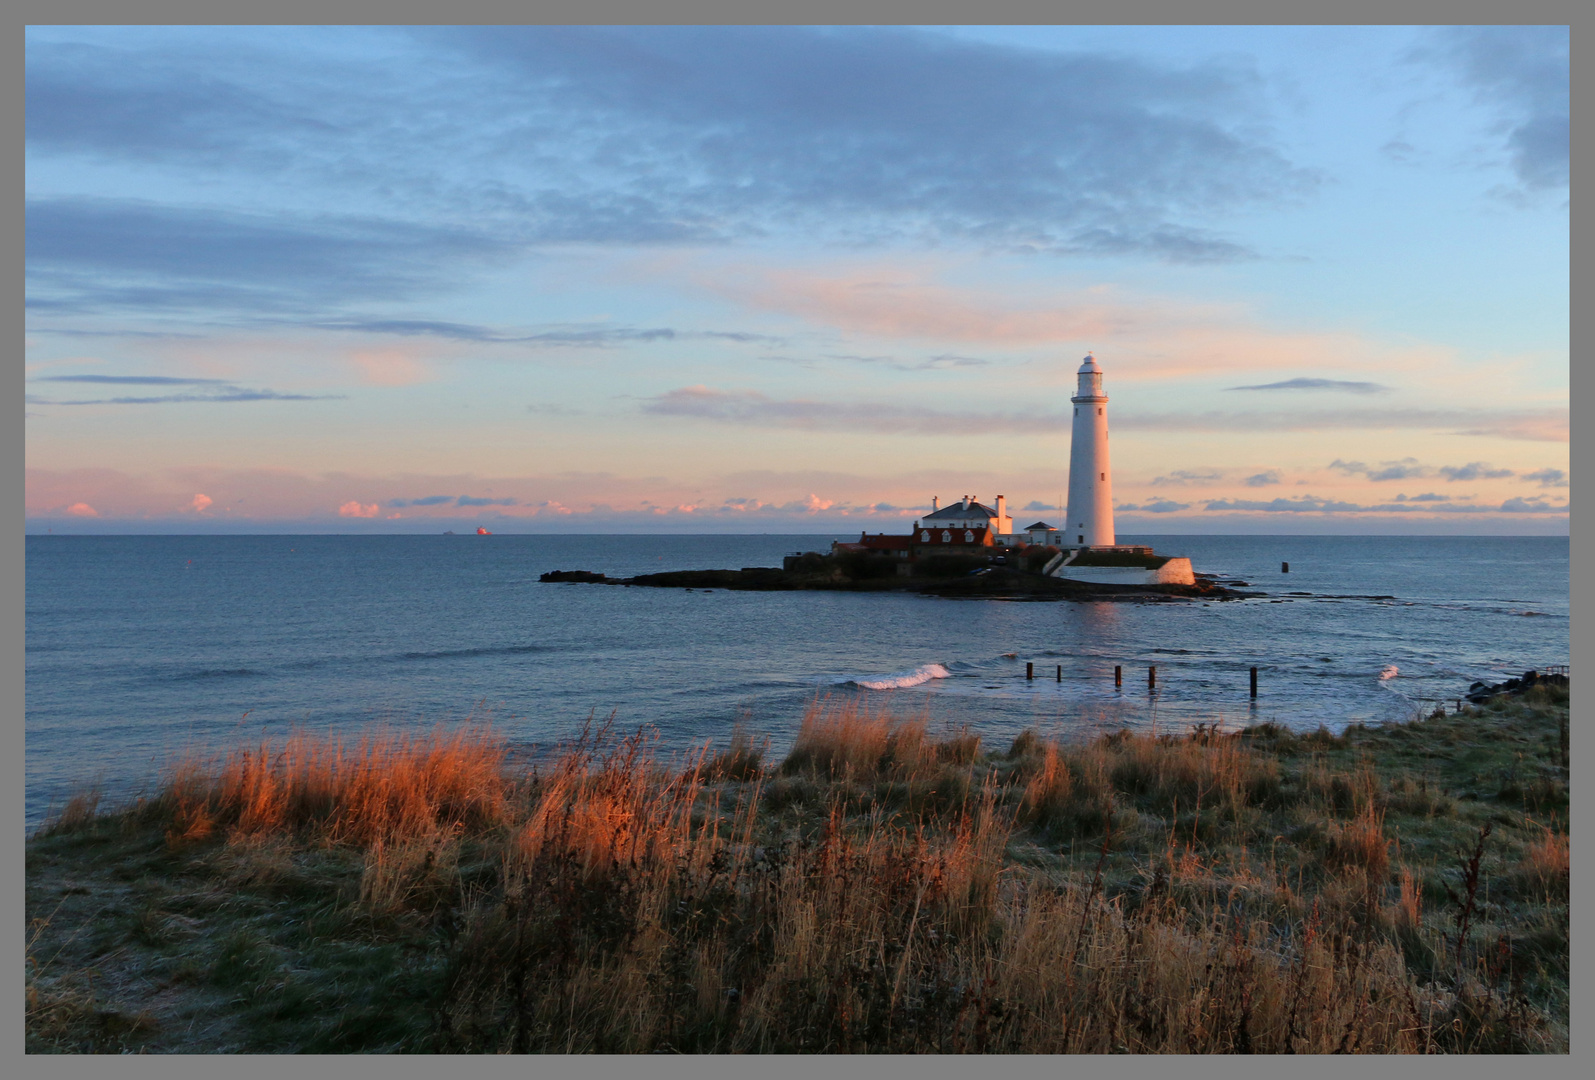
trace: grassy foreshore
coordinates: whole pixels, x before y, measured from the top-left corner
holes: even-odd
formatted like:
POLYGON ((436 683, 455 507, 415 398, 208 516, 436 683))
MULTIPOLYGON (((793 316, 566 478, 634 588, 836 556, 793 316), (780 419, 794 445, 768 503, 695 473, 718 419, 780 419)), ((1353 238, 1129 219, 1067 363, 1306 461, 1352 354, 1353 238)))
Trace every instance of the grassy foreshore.
POLYGON ((340 745, 301 737, 174 769, 151 798, 103 811, 91 795, 75 800, 27 842, 28 1051, 1187 1052, 1567 1052, 1568 1009, 1567 695, 1541 688, 1523 699, 1395 726, 1299 736, 1268 726, 1239 734, 1109 735, 1076 747, 1025 736, 999 748, 916 721, 817 703, 788 757, 771 763, 749 736, 686 761, 655 756, 646 736, 587 738, 536 769, 517 768, 490 731, 340 745))

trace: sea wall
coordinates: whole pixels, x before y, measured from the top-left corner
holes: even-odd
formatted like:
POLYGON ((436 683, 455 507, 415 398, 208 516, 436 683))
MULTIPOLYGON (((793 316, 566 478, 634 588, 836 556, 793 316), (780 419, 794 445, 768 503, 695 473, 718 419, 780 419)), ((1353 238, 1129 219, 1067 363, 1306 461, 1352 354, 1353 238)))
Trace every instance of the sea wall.
POLYGON ((1194 571, 1190 559, 1186 557, 1169 558, 1160 568, 1081 566, 1067 564, 1059 565, 1051 571, 1054 576, 1071 580, 1101 584, 1144 585, 1157 584, 1195 585, 1194 571))

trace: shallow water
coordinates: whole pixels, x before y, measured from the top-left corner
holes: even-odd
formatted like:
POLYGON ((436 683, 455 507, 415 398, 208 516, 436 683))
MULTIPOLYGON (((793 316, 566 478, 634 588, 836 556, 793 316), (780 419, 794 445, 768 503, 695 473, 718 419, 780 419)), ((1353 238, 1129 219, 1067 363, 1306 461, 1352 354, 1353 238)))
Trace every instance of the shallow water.
POLYGON ((1070 736, 1109 726, 1272 720, 1298 728, 1400 719, 1464 693, 1469 683, 1569 660, 1567 538, 1247 537, 1121 537, 1192 558, 1197 570, 1242 578, 1267 597, 1228 603, 976 602, 895 594, 711 592, 538 583, 547 569, 589 569, 617 575, 663 570, 777 565, 785 552, 826 548, 829 536, 747 536, 27 537, 27 815, 30 823, 77 786, 98 780, 113 795, 129 792, 180 748, 225 746, 302 727, 353 732, 377 723, 423 726, 484 715, 516 743, 547 745, 612 712, 620 726, 657 725, 666 748, 724 735, 739 717, 772 736, 778 752, 815 694, 889 694, 895 707, 1004 741, 1028 725, 1070 736), (1248 699, 1248 667, 1259 667, 1260 698, 1248 699), (1157 690, 1147 690, 1148 666, 1157 665, 1157 690))

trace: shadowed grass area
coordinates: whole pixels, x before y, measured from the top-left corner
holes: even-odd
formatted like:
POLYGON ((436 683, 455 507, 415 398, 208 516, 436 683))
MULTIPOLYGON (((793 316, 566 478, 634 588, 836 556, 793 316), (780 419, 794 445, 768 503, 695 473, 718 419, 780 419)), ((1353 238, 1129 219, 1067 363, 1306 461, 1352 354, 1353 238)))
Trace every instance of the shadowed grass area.
POLYGON ((501 740, 483 728, 343 743, 301 736, 174 768, 153 798, 109 811, 85 795, 28 840, 28 1044, 29 1050, 583 1052, 1567 1052, 1568 902, 1564 697, 1496 704, 1398 726, 1299 735, 1277 726, 1156 736, 1123 732, 1068 746, 1026 732, 1002 749, 857 700, 814 703, 785 759, 766 762, 767 743, 738 727, 727 746, 665 759, 650 732, 589 731, 531 770, 512 768, 501 740))

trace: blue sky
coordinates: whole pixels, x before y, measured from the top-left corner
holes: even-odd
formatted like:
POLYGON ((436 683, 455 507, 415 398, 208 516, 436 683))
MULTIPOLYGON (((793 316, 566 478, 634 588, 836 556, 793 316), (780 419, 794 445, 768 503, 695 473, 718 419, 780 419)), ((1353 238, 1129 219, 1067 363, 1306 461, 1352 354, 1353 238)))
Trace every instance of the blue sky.
POLYGON ((1045 517, 1066 487, 1069 389, 1081 355, 1094 349, 1106 371, 1120 532, 1566 532, 1568 519, 1568 34, 1566 28, 670 28, 262 29, 31 27, 28 34, 28 516, 30 529, 432 531, 477 522, 498 530, 899 531, 940 496, 996 495, 1045 517))

